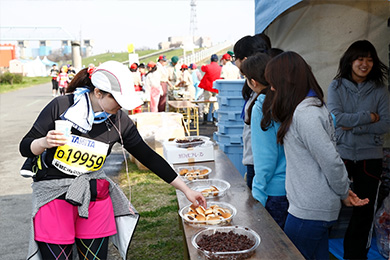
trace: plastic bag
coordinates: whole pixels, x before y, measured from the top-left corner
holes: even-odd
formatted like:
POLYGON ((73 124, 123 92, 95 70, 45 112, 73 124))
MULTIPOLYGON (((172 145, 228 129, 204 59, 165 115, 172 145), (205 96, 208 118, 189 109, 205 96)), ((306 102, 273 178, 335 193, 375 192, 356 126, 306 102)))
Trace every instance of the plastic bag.
POLYGON ((388 257, 389 259, 390 243, 390 196, 387 196, 384 200, 382 205, 381 207, 377 212, 375 218, 375 228, 377 243, 378 250, 381 255, 387 259, 388 257))

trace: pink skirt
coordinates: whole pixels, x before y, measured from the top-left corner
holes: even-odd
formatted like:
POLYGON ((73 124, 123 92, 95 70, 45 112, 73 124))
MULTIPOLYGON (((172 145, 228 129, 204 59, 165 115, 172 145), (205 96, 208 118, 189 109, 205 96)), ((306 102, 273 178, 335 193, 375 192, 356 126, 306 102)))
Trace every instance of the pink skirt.
MULTIPOLYGON (((100 199, 98 195, 97 201, 91 201, 89 205, 89 210, 88 219, 79 217, 78 212, 78 207, 60 199, 56 199, 41 207, 34 218, 34 224, 35 240, 42 242, 56 244, 72 244, 75 242, 75 238, 84 239, 90 239, 106 237, 117 233, 113 208, 111 198, 108 196, 103 196, 106 198, 100 199)), ((108 186, 104 185, 98 185, 98 194, 108 194, 106 190, 100 190, 103 188, 108 190, 108 186)), ((108 182, 104 180, 98 180, 98 183, 102 181, 108 182)))

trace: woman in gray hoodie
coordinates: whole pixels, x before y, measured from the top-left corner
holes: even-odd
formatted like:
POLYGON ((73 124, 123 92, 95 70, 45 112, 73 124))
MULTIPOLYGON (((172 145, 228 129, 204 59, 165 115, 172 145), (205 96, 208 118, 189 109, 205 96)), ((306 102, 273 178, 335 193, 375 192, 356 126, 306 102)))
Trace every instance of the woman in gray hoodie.
POLYGON ((336 150, 334 136, 334 130, 332 118, 323 102, 323 93, 314 76, 309 66, 301 56, 294 52, 284 52, 271 60, 266 66, 265 77, 274 92, 271 108, 272 117, 276 121, 281 123, 277 133, 277 142, 284 145, 286 160, 286 190, 289 203, 288 214, 284 229, 287 235, 306 259, 329 259, 328 242, 328 229, 337 220, 342 200, 347 206, 368 204, 368 199, 360 200, 354 193, 349 190, 349 183, 345 166, 336 150))
POLYGON ((338 72, 328 89, 328 105, 330 112, 336 117, 336 129, 337 149, 346 166, 349 178, 353 183, 353 191, 360 197, 367 197, 371 201, 367 206, 354 208, 344 239, 344 259, 367 259, 367 254, 370 247, 372 223, 375 209, 377 191, 382 171, 383 145, 384 134, 390 130, 389 105, 389 94, 385 84, 387 68, 379 59, 374 46, 368 40, 361 40, 355 42, 349 47, 340 60, 338 72))

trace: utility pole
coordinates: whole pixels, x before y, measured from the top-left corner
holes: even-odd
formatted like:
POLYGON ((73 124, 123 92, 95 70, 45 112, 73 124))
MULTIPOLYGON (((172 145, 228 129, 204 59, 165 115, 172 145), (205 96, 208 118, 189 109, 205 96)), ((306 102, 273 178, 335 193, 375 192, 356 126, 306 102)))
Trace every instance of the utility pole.
POLYGON ((190 35, 192 39, 192 42, 194 42, 194 38, 196 34, 197 26, 196 6, 196 0, 191 0, 190 4, 191 8, 190 21, 190 35))

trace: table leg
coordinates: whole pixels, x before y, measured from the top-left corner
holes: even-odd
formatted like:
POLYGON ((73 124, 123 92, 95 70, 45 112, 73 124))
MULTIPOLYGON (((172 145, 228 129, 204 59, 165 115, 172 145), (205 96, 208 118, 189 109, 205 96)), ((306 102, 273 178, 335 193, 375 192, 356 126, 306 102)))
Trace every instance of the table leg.
POLYGON ((213 117, 212 112, 214 107, 214 103, 212 102, 210 102, 208 115, 207 120, 208 121, 212 122, 213 121, 213 117))

